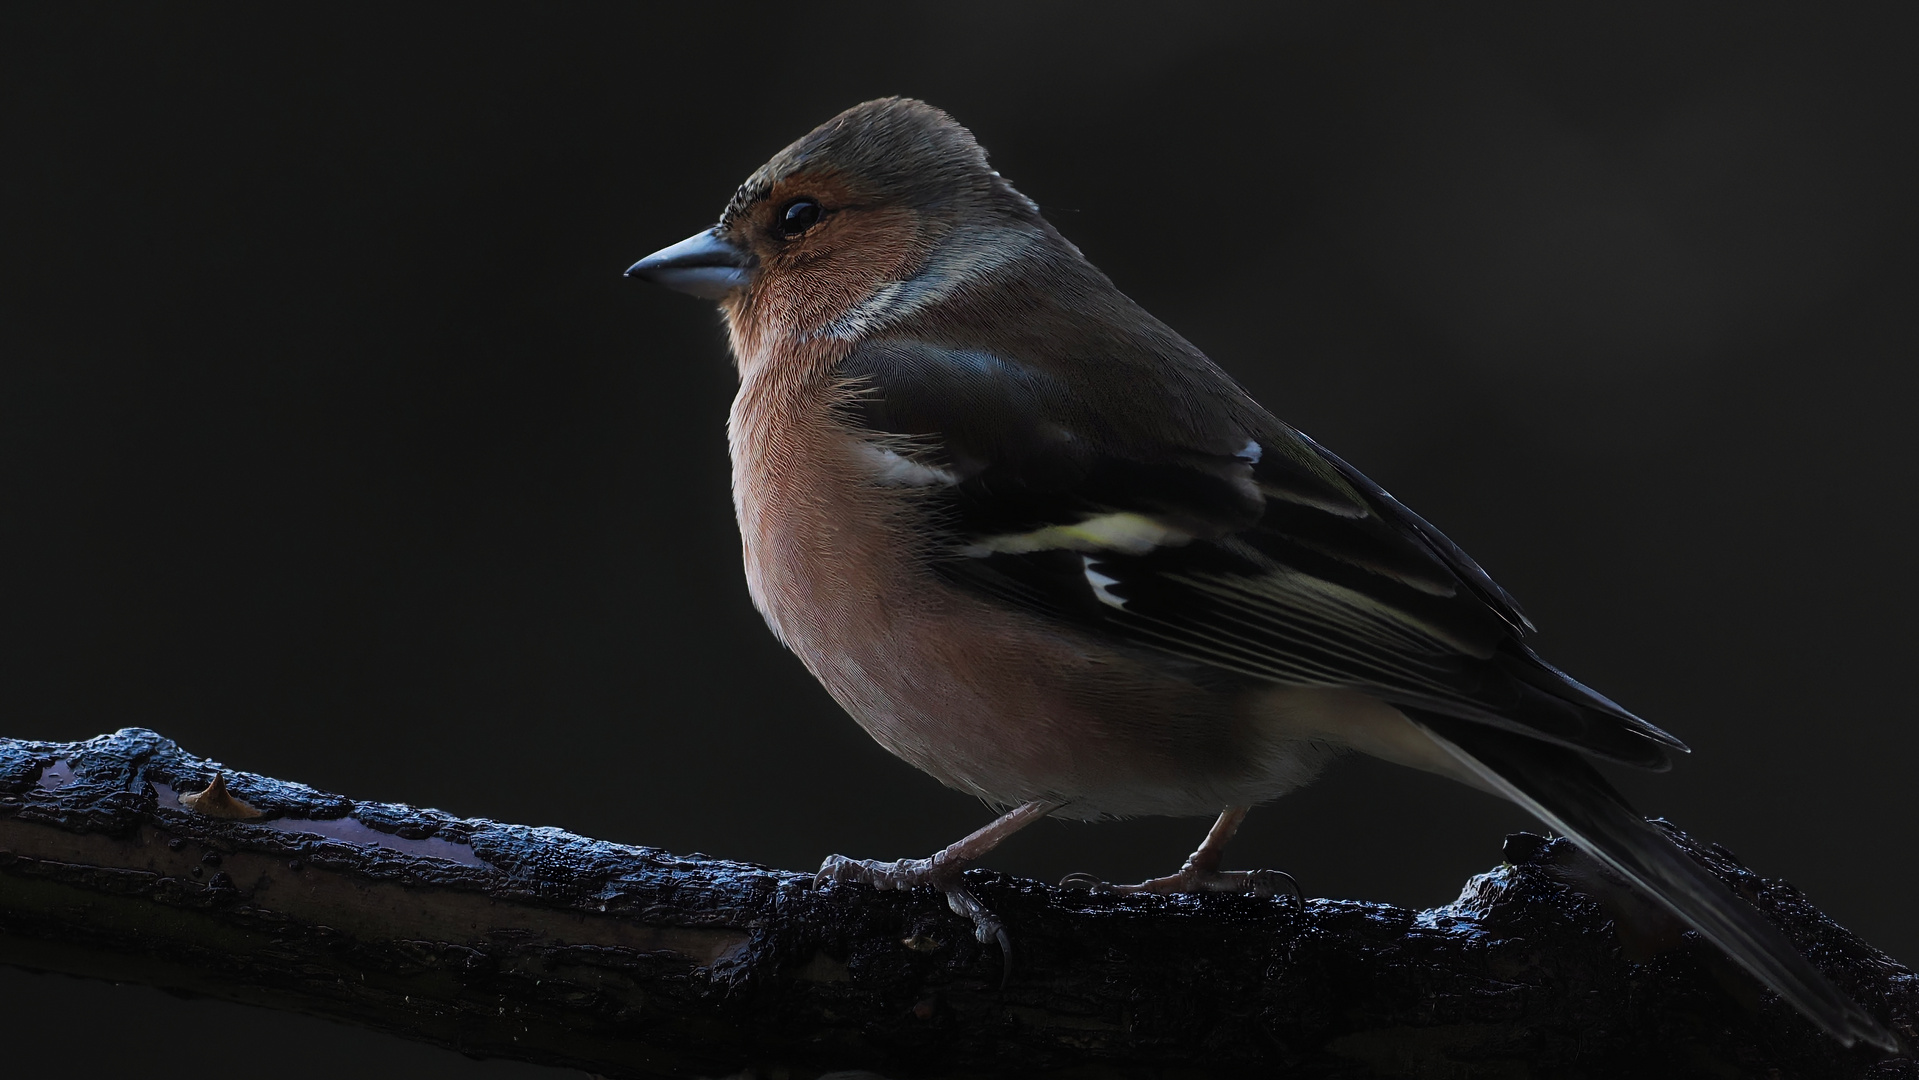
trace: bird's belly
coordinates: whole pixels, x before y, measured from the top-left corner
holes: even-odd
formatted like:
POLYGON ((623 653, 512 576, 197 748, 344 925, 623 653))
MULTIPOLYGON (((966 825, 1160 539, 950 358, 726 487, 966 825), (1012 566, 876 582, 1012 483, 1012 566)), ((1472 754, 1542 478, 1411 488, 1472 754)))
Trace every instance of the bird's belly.
MULTIPOLYGON (((886 749, 950 786, 1003 806, 1039 799, 1067 801, 1071 813, 1086 817, 1213 813, 1226 806, 1263 802, 1310 779, 1323 753, 1305 741, 1271 740, 1242 712, 1240 697, 1134 664, 1093 642, 1073 640, 1022 615, 960 593, 915 600, 907 590, 881 589, 857 601, 798 612, 769 608, 769 619, 830 694, 886 749)), ((782 572, 762 565, 759 572, 767 586, 782 572)), ((787 591, 775 586, 766 593, 775 599, 787 591)))
MULTIPOLYGON (((1275 736, 1253 706, 1254 695, 1193 677, 1172 660, 1147 661, 1084 633, 955 588, 936 577, 914 551, 900 507, 864 482, 856 469, 821 466, 803 469, 804 490, 785 469, 736 476, 736 498, 749 591, 772 629, 867 732, 886 749, 950 786, 1004 806, 1041 798, 1065 801, 1070 815, 1086 817, 1213 813, 1225 806, 1264 802, 1311 779, 1328 751, 1314 742, 1275 736)), ((736 470, 765 466, 736 459, 736 470)), ((831 444, 816 449, 829 464, 831 444)))

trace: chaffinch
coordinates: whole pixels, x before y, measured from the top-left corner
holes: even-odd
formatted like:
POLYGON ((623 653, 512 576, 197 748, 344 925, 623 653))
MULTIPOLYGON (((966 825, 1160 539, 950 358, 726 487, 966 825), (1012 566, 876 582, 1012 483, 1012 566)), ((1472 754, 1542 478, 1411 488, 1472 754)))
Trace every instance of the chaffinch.
POLYGON ((627 274, 720 303, 741 382, 727 425, 749 593, 773 631, 880 745, 950 786, 1009 811, 931 858, 888 862, 828 857, 819 877, 893 887, 933 884, 988 942, 1007 935, 961 880, 961 870, 1035 819, 1218 814, 1212 830, 1179 871, 1120 891, 1274 890, 1279 876, 1219 869, 1221 851, 1248 809, 1308 783, 1335 752, 1351 749, 1451 778, 1517 802, 1664 906, 1841 1041, 1897 1048, 1885 1028, 1829 984, 1782 934, 1631 809, 1589 759, 1663 770, 1682 742, 1544 662, 1523 640, 1531 625, 1518 603, 1457 545, 1347 463, 1267 412, 1206 356, 1122 293, 997 172, 968 130, 926 103, 895 97, 854 106, 778 153, 737 190, 714 227, 637 262, 627 274))

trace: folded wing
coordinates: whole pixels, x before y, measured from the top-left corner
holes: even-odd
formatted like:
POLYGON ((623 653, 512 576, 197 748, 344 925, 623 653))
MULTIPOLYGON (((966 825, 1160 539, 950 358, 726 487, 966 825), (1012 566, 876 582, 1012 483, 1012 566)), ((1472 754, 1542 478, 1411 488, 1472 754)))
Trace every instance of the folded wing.
POLYGON ((1516 602, 1456 545, 1350 466, 1262 410, 1220 373, 1217 385, 1134 387, 1133 401, 1157 391, 1164 410, 1110 409, 1064 388, 1043 371, 1000 355, 888 340, 863 346, 841 365, 852 386, 849 418, 884 452, 950 480, 930 492, 947 531, 925 554, 948 580, 1092 631, 1285 686, 1357 687, 1398 703, 1505 729, 1632 765, 1661 769, 1681 742, 1544 663, 1520 639, 1530 624, 1516 602))

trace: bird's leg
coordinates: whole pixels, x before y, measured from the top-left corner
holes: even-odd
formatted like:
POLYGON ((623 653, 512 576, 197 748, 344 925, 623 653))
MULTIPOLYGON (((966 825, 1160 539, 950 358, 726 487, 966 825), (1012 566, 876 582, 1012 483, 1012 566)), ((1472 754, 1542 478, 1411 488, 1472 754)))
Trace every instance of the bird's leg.
POLYGON ((816 887, 830 882, 859 881, 880 889, 902 889, 925 884, 943 892, 952 911, 971 919, 978 942, 999 942, 1010 970, 1010 941, 1001 923, 964 884, 962 874, 965 869, 1020 829, 1060 808, 1064 803, 1037 799, 1013 809, 986 826, 926 858, 891 861, 857 860, 834 854, 825 859, 815 878, 816 887))
POLYGON ((1287 893, 1303 905, 1303 896, 1291 875, 1275 870, 1222 871, 1218 868, 1225 848, 1249 811, 1249 807, 1233 807, 1223 811, 1197 850, 1190 855, 1177 873, 1134 884, 1113 885, 1086 873, 1070 874, 1060 882, 1062 887, 1126 893, 1146 892, 1166 894, 1214 891, 1247 893, 1264 897, 1287 893))

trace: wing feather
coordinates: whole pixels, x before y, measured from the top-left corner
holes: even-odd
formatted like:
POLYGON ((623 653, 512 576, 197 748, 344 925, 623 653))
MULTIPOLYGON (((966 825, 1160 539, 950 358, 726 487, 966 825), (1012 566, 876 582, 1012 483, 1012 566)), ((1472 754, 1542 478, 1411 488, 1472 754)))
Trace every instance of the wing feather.
MULTIPOLYGON (((944 481, 925 491, 946 531, 929 555, 935 570, 951 582, 1098 634, 1258 680, 1288 685, 1360 688, 1394 701, 1641 766, 1660 769, 1683 743, 1541 662, 1521 640, 1532 625, 1514 599, 1452 541, 1354 468, 1262 410, 1220 374, 1211 408, 1169 407, 1163 416, 1105 412, 1039 371, 1004 357, 921 342, 888 341, 861 346, 840 367, 850 386, 848 423, 886 449, 888 475, 919 469, 944 481), (1193 427, 1193 416, 1210 417, 1211 428, 1193 427)), ((1194 390, 1163 388, 1169 402, 1194 390)))

